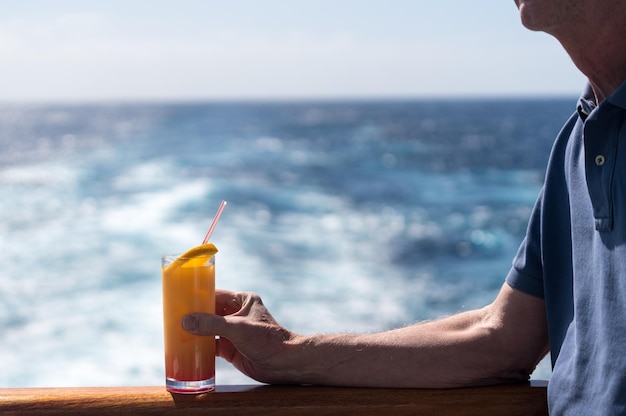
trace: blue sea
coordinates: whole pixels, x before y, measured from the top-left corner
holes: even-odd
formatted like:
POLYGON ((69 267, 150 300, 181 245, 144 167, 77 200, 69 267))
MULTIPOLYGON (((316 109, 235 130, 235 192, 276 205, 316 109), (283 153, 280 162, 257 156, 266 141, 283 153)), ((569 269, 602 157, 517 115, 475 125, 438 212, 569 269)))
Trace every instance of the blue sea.
MULTIPOLYGON (((162 329, 160 255, 183 251, 200 243, 221 200, 229 201, 211 240, 218 246, 217 285, 222 288, 259 292, 278 322, 299 333, 384 330, 483 306, 495 298, 523 236, 531 209, 540 188, 551 145, 563 122, 574 109, 575 99, 455 99, 421 100, 79 104, 0 104, 0 322, 0 387, 162 385, 164 380, 162 329)), ((252 382, 220 359, 217 371, 217 384, 243 384, 252 382)), ((533 377, 550 377, 545 360, 533 377)))

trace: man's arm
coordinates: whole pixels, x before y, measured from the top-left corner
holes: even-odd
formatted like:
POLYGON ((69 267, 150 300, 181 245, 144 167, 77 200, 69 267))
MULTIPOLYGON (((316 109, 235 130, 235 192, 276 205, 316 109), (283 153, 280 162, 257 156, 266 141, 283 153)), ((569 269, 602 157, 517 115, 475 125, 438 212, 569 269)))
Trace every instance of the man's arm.
POLYGON ((225 316, 202 314, 187 315, 183 320, 184 328, 199 335, 220 335, 218 353, 250 377, 268 383, 382 387, 413 387, 434 388, 489 384, 525 380, 548 349, 544 300, 522 293, 505 284, 493 303, 481 309, 466 312, 435 321, 416 324, 403 328, 371 334, 299 335, 279 326, 256 294, 218 291, 217 300, 218 313, 225 316))

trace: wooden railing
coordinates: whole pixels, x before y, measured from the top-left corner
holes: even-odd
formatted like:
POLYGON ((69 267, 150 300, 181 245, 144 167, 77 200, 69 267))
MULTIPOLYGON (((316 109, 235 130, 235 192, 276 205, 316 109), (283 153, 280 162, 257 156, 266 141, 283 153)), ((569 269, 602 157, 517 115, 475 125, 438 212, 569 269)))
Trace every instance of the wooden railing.
POLYGON ((547 415, 546 386, 534 387, 528 384, 453 389, 377 389, 289 386, 218 386, 215 392, 196 396, 188 395, 173 395, 167 392, 164 387, 109 387, 79 388, 0 388, 0 416, 24 415, 30 416, 57 415, 230 415, 296 415, 300 414, 323 415, 429 415, 446 416, 457 415, 470 416, 474 415, 487 416, 547 415))

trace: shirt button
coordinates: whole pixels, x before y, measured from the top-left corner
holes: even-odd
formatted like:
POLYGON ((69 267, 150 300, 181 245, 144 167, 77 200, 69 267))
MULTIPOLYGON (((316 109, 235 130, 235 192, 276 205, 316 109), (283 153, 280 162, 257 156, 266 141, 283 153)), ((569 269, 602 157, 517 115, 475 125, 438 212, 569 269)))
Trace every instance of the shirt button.
POLYGON ((606 160, 604 156, 600 154, 595 157, 595 164, 600 167, 604 165, 606 160))

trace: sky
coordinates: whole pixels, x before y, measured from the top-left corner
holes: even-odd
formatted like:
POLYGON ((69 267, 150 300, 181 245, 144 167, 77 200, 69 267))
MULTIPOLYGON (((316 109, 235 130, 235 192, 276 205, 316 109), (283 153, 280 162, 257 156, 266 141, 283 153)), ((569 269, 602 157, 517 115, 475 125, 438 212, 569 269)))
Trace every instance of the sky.
POLYGON ((54 0, 0 0, 0 102, 218 100, 466 97, 471 96, 578 96, 585 81, 555 39, 543 33, 531 32, 522 27, 514 0, 308 0, 150 0, 54 0))

